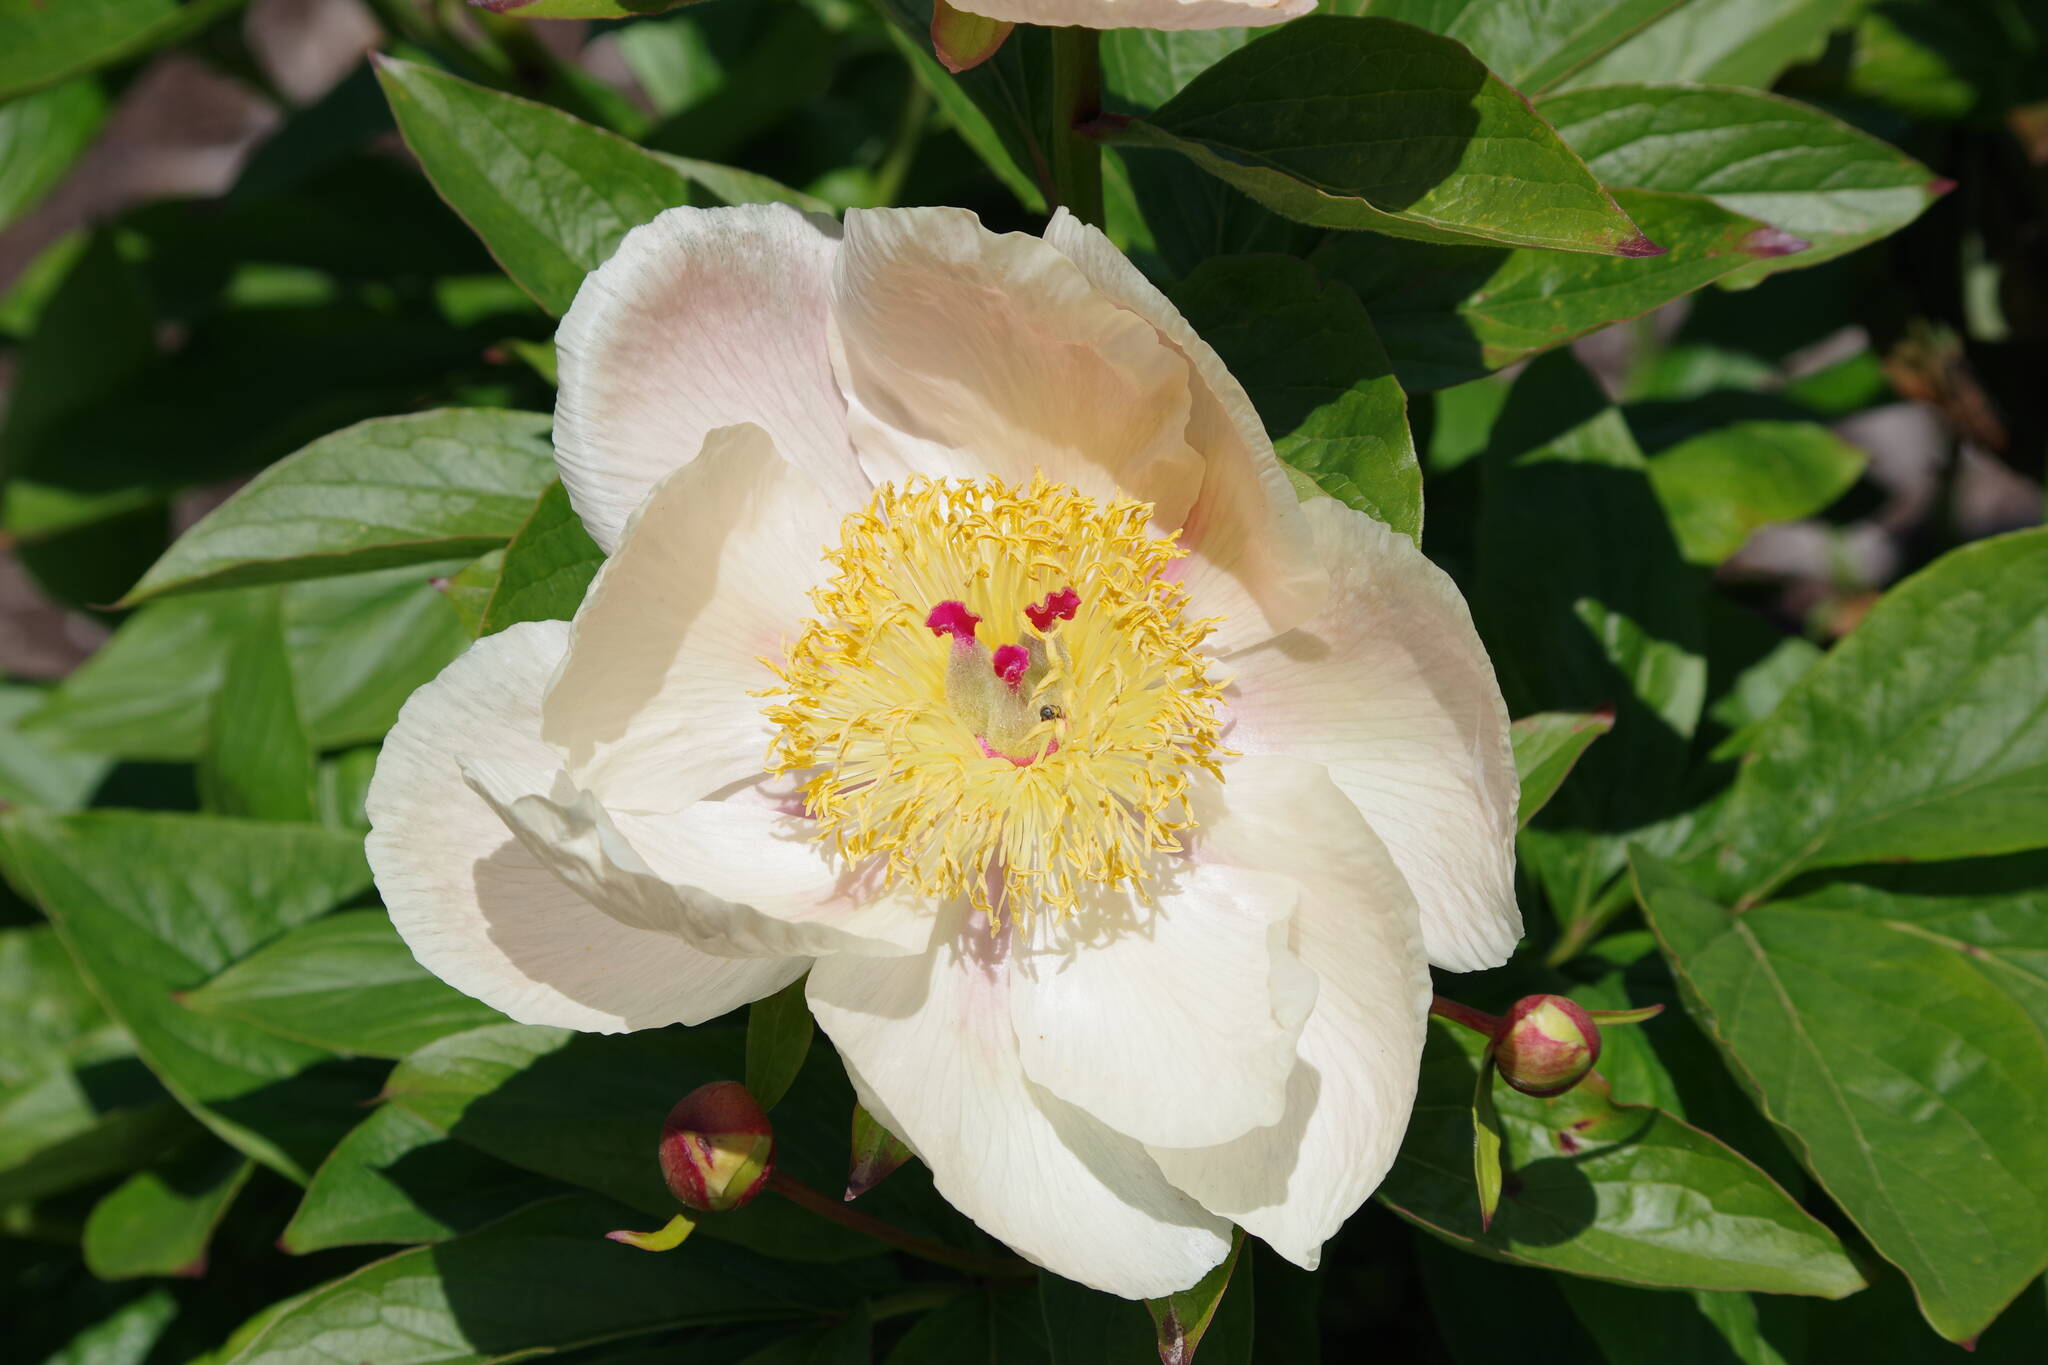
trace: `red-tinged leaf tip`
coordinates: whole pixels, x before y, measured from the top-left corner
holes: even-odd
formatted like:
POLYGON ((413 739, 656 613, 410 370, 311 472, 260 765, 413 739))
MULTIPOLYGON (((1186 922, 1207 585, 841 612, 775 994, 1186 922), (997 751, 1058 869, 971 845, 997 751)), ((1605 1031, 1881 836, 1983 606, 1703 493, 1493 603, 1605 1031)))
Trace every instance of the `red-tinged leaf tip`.
POLYGON ((1744 249, 1751 255, 1765 259, 1781 257, 1805 251, 1811 247, 1812 242, 1780 229, 1766 226, 1753 231, 1744 239, 1744 249))
POLYGON ((1611 726, 1617 718, 1615 703, 1607 702, 1593 709, 1589 714, 1611 726))
POLYGON ((1614 248, 1617 255, 1630 258, 1646 258, 1660 256, 1668 253, 1669 248, 1654 243, 1645 235, 1640 234, 1614 248))
POLYGON ((1957 188, 1958 182, 1952 178, 1938 177, 1928 182, 1926 189, 1930 199, 1940 199, 1957 188))
POLYGON ((638 1232, 630 1230, 616 1230, 604 1234, 607 1239, 642 1250, 651 1251, 667 1251, 679 1246, 694 1230, 695 1222, 684 1215, 677 1215, 660 1229, 652 1232, 638 1232))
POLYGON ((958 74, 981 64, 994 55, 1008 38, 1016 24, 960 10, 943 0, 935 0, 930 32, 935 57, 952 73, 958 74))
POLYGON ((178 1278, 196 1279, 203 1278, 208 1270, 208 1255, 203 1252, 192 1260, 170 1271, 170 1276, 178 1278))

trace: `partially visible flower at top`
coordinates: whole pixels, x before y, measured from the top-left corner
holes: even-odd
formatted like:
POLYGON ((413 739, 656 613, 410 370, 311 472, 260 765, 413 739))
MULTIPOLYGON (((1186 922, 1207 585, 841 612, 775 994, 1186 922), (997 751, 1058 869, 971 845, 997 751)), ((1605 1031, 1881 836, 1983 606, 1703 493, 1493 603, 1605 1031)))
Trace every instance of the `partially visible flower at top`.
POLYGON ((426 967, 519 1020, 600 1032, 705 1021, 807 975, 807 997, 867 1109, 929 1166, 939 1191, 992 1234, 1061 1275, 1132 1298, 1185 1289, 1226 1255, 1234 1222, 1304 1267, 1386 1173, 1409 1118, 1431 992, 1427 962, 1462 971, 1500 964, 1521 934, 1511 883, 1517 785, 1500 691, 1458 592, 1409 539, 1329 498, 1300 503, 1244 391, 1171 305, 1098 231, 1061 212, 1040 237, 992 234, 957 209, 851 211, 842 226, 780 206, 673 210, 635 231, 585 283, 559 333, 558 467, 574 507, 609 558, 574 621, 525 623, 482 640, 409 701, 385 746, 369 796, 371 860, 393 920, 426 967))
POLYGON ((951 8, 990 19, 1048 27, 1073 27, 1097 29, 1140 28, 1158 30, 1184 30, 1270 26, 1314 12, 1316 0, 950 0, 951 8))

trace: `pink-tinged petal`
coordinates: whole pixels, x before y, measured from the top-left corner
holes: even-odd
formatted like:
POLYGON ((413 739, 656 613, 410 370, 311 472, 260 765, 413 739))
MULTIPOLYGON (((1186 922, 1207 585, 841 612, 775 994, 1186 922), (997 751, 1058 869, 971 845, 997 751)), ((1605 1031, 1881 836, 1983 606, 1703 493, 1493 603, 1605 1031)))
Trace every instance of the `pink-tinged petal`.
POLYGON ((959 0, 955 8, 994 19, 1050 27, 1078 27, 1099 29, 1138 28, 1169 31, 1268 26, 1310 13, 1315 9, 1314 0, 959 0))
POLYGON ((521 1022, 607 1033, 707 1020, 786 985, 808 966, 805 958, 739 960, 705 954, 678 937, 623 924, 578 895, 519 843, 487 803, 467 788, 460 769, 461 754, 487 751, 544 770, 560 761, 539 738, 541 692, 568 645, 566 622, 521 624, 480 641, 407 702, 384 745, 366 803, 372 826, 366 850, 394 924, 422 964, 444 980, 521 1022))
POLYGON ((1217 1147, 1150 1151, 1170 1180, 1306 1269, 1317 1266, 1322 1245, 1376 1188, 1395 1157, 1412 1108, 1431 992, 1413 900, 1400 873, 1365 821, 1315 765, 1290 758, 1247 758, 1226 764, 1220 807, 1205 805, 1193 844, 1196 859, 1284 873, 1299 881, 1303 896, 1295 920, 1294 950, 1320 980, 1315 1006, 1302 1032, 1285 1112, 1277 1123, 1217 1147))
POLYGON ((711 431, 742 422, 768 430, 783 454, 838 506, 848 511, 864 502, 867 489, 847 442, 844 410, 828 357, 829 280, 838 244, 830 221, 810 218, 783 204, 710 209, 674 208, 629 233, 613 256, 586 279, 557 334, 560 385, 554 432, 559 470, 573 505, 594 539, 609 552, 617 547, 629 516, 653 487, 697 455, 711 431))
POLYGON ((1496 967, 1510 956, 1523 931, 1513 888, 1515 818, 1519 788, 1504 705, 1495 675, 1457 587, 1408 538, 1330 499, 1305 503, 1318 552, 1331 575, 1330 596, 1312 619, 1273 642, 1225 657, 1218 671, 1232 677, 1225 742, 1242 753, 1291 755, 1319 763, 1366 817, 1414 891, 1430 961, 1453 971, 1496 967))
POLYGON ((1098 230, 1060 209, 1047 226, 1045 239, 1075 263, 1100 293, 1149 323, 1190 364, 1194 377, 1187 438, 1204 461, 1200 491, 1182 523, 1182 542, 1191 552, 1182 575, 1196 617, 1221 617, 1212 646, 1224 651, 1257 644, 1305 620, 1321 602, 1326 585, 1296 493, 1248 396, 1213 349, 1198 336, 1170 301, 1098 230))
POLYGON ((535 858, 606 915, 637 929, 675 935, 702 951, 724 957, 917 954, 926 950, 935 923, 930 909, 916 898, 886 894, 874 877, 849 874, 798 826, 805 823, 763 801, 741 798, 699 803, 679 812, 657 816, 610 812, 559 773, 548 786, 545 771, 480 756, 464 761, 463 776, 535 858))
POLYGON ((1143 906, 1126 894, 1105 895, 1062 919, 1041 914, 1017 948, 1010 1003, 1024 1069, 1032 1080, 1120 1132, 1148 1143, 1177 1147, 1211 1146, 1281 1119, 1299 1032, 1314 1000, 1316 981, 1288 947, 1300 886, 1288 878, 1238 868, 1174 860, 1153 890, 1155 905, 1143 906))
POLYGON ((773 729, 755 692, 776 682, 764 659, 780 658, 811 609, 807 593, 830 574, 822 554, 839 536, 839 515, 806 475, 785 461, 761 428, 740 425, 712 432, 700 457, 668 477, 635 513, 617 553, 605 563, 575 620, 568 659, 543 703, 543 737, 563 751, 575 782, 612 810, 673 811, 731 783, 760 775, 773 729))
POLYGON ((1229 1226, 1168 1185, 1138 1143, 1112 1131, 1027 1079, 1010 1021, 1008 945, 979 919, 954 908, 929 954, 911 959, 821 959, 806 983, 812 1011, 841 1054, 862 1104, 924 1160, 941 1194, 982 1228, 1040 1266, 1094 1288, 1132 1298, 1161 1296, 1191 1285, 1228 1252, 1229 1226))
POLYGON ((1152 502, 1162 531, 1179 527, 1199 483, 1199 459, 1185 441, 1189 399, 1187 366, 1144 321, 1103 298, 1069 259, 1037 237, 987 232, 971 213, 952 208, 849 211, 833 283, 836 331, 833 350, 862 467, 878 482, 920 473, 936 477, 996 477, 1026 483, 1037 473, 1102 499, 1121 492, 1152 502))

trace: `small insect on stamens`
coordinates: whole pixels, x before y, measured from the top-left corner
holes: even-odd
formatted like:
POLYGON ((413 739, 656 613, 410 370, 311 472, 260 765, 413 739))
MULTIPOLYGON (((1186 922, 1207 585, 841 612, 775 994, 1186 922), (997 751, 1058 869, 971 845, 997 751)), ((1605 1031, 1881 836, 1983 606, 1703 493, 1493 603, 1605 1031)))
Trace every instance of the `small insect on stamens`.
POLYGON ((1060 719, 1064 717, 1064 713, 1061 707, 1049 704, 1040 707, 1039 715, 1040 721, 1051 721, 1060 719))

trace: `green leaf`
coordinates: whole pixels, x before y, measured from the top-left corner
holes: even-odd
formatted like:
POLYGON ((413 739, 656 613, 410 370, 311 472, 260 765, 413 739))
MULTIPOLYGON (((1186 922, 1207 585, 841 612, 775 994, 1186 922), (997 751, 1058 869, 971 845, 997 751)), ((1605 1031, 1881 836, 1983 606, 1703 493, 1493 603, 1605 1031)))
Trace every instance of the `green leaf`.
POLYGON ((1793 1344, 1806 1338, 1804 1317, 1812 1315, 1808 1302, 1783 1297, 1697 1291, 1688 1294, 1656 1293, 1576 1277, 1556 1276, 1555 1283, 1577 1319, 1588 1328, 1608 1365, 1665 1365, 1674 1360, 1726 1361, 1731 1365, 1790 1365, 1777 1343, 1784 1343, 1801 1364, 1806 1356, 1793 1344))
POLYGON ((813 1022, 808 1006, 802 977, 775 993, 749 1005, 745 1055, 745 1086, 763 1109, 772 1109, 785 1095, 801 1071, 812 1042, 813 1022))
POLYGON ((199 1277, 206 1272, 207 1248, 216 1227, 254 1169, 253 1161, 231 1148, 211 1143, 173 1162, 137 1173, 96 1203, 84 1227, 83 1254, 87 1267, 102 1281, 155 1276, 199 1277))
POLYGON ((286 1252, 301 1254, 344 1245, 436 1242, 463 1233, 562 1190, 557 1183, 506 1164, 449 1137, 399 1106, 384 1104, 348 1133, 317 1169, 279 1243, 286 1252))
POLYGON ((229 816, 308 822, 315 818, 315 757, 301 717, 283 629, 280 601, 276 594, 261 594, 248 601, 249 610, 234 627, 221 686, 210 712, 207 743, 197 781, 207 810, 229 816))
POLYGON ((190 760, 204 750, 212 703, 225 678, 233 628, 263 594, 280 594, 295 691, 310 739, 321 750, 379 740, 410 693, 437 674, 470 641, 458 615, 432 581, 436 568, 454 572, 456 564, 413 566, 268 588, 237 589, 149 603, 135 613, 96 654, 54 689, 45 705, 22 721, 24 729, 68 750, 138 759, 190 760))
POLYGON ((1811 670, 1758 729, 1716 829, 1727 845, 1719 858, 1729 901, 1745 907, 1802 870, 1880 860, 1933 860, 2005 853, 2048 845, 2048 711, 2039 704, 2043 657, 2048 657, 2048 532, 2037 528, 1963 546, 1890 590, 1857 629, 1811 670))
MULTIPOLYGON (((564 313, 586 275, 610 256, 628 230, 677 205, 725 202, 708 186, 694 180, 683 163, 647 150, 554 108, 487 89, 416 63, 379 57, 378 74, 402 134, 436 188, 480 237, 509 275, 552 315, 564 313)), ((760 177, 735 173, 722 183, 727 192, 744 192, 816 210, 823 204, 760 177)))
POLYGON ((1457 385, 1624 319, 1636 317, 1783 249, 1779 238, 1766 225, 1694 196, 1619 189, 1614 197, 1667 253, 1650 259, 1632 260, 1541 250, 1443 246, 1334 233, 1310 258, 1318 270, 1351 286, 1368 311, 1404 388, 1412 391, 1457 385))
MULTIPOLYGON (((1238 1280, 1249 1281, 1250 1265, 1242 1256, 1245 1234, 1237 1228, 1228 1256, 1192 1287, 1164 1299, 1147 1300, 1146 1306, 1154 1321, 1159 1359, 1166 1365, 1190 1365, 1211 1327, 1218 1324, 1219 1310, 1233 1281, 1233 1274, 1243 1262, 1244 1272, 1238 1280)), ((1245 1331, 1242 1351, 1233 1349, 1241 1343, 1233 1341, 1202 1358, 1210 1365, 1231 1365, 1221 1359, 1227 1354, 1234 1360, 1249 1361, 1249 1331, 1245 1331)), ((1250 1300, 1250 1284, 1241 1283, 1234 1306, 1240 1307, 1250 1300)), ((1249 1327, 1250 1316, 1242 1312, 1229 1315, 1223 1323, 1227 1328, 1234 1319, 1249 1327)))
POLYGON ((1193 272, 1170 291, 1174 303, 1247 389, 1284 462, 1310 476, 1323 492, 1417 539, 1422 523, 1422 478, 1406 416, 1406 401, 1364 310, 1345 286, 1321 279, 1307 265, 1283 256, 1215 258, 1193 272))
POLYGON ((1504 1135, 1495 1095, 1496 1064, 1493 1049, 1489 1045, 1481 1055, 1471 1107, 1473 1176, 1482 1232, 1490 1230, 1493 1219, 1497 1216, 1505 1175, 1503 1164, 1504 1135))
POLYGON ((76 971, 52 927, 42 924, 0 930, 0 1015, 10 1022, 0 1037, 0 1206, 27 1203, 131 1170, 175 1152, 202 1134, 134 1055, 133 1043, 110 1019, 76 971))
POLYGON ((109 812, 60 815, 18 809, 0 819, 10 869, 51 918, 73 958, 114 1020, 132 1034, 137 1052, 182 1104, 221 1138, 298 1182, 355 1116, 350 1112, 375 1086, 358 1068, 336 1062, 325 1052, 231 1020, 205 1018, 178 1005, 174 993, 195 988, 272 937, 368 889, 371 882, 358 837, 314 827, 180 815, 109 812))
POLYGON ((693 1324, 819 1318, 848 1308, 847 1292, 809 1267, 803 1274, 735 1248, 698 1239, 664 1255, 648 1255, 605 1240, 603 1233, 633 1215, 601 1200, 574 1195, 539 1205, 448 1242, 402 1252, 319 1289, 276 1317, 231 1359, 231 1365, 329 1365, 336 1361, 374 1361, 378 1365, 472 1365, 693 1324))
POLYGON ((1695 1012, 1768 1116, 1794 1141, 1804 1162, 1880 1253, 1907 1273, 1929 1322, 1951 1341, 1972 1338, 2048 1263, 2048 891, 2048 865, 2039 857, 1882 872, 1733 911, 1687 870, 1639 850, 1633 858, 1639 896, 1695 1012))
POLYGON ((1540 111, 1605 184, 1705 196, 1728 210, 1764 221, 1809 243, 1805 250, 1753 266, 1734 282, 1753 282, 1772 269, 1809 267, 1887 235, 1913 221, 1944 189, 1925 165, 1819 110, 1778 96, 1744 89, 1625 85, 1565 93, 1541 101, 1540 111))
POLYGON ((0 104, 0 230, 24 216, 61 180, 94 137, 106 115, 106 102, 96 82, 77 80, 0 104))
POLYGON ((1510 736, 1521 785, 1517 827, 1523 827, 1552 798, 1590 744, 1613 729, 1614 715, 1610 710, 1580 713, 1564 712, 1541 713, 1512 722, 1510 736))
POLYGON ((1375 231, 1429 242, 1505 244, 1636 257, 1658 251, 1552 129, 1459 44, 1404 24, 1379 19, 1313 16, 1274 30, 1201 73, 1149 118, 1133 121, 1110 134, 1119 144, 1175 150, 1280 214, 1315 226, 1375 231), (1398 123, 1383 117, 1390 106, 1403 111, 1398 123))
POLYGON ((1084 1287, 1048 1272, 1039 1276, 1039 1295, 1046 1341, 1052 1365, 1107 1365, 1111 1362, 1133 1362, 1137 1365, 1156 1359, 1157 1331, 1144 1305, 1084 1287))
POLYGON ((1597 1075, 1555 1099, 1537 1099, 1504 1089, 1498 1096, 1508 1167, 1500 1210, 1489 1231, 1481 1229, 1471 1163, 1473 1090, 1485 1039, 1432 1019, 1415 1110, 1400 1154, 1378 1197, 1403 1216, 1464 1249, 1492 1258, 1646 1286, 1743 1290, 1841 1297, 1864 1283, 1835 1237, 1746 1159, 1710 1136, 1655 1108, 1614 1104, 1597 1075))
POLYGON ((1529 94, 1541 92, 1676 8, 1685 0, 1548 0, 1532 7, 1523 0, 1372 0, 1371 13, 1375 17, 1410 23, 1461 42, 1505 83, 1529 94))
POLYGON ((1709 83, 1768 87, 1786 67, 1819 57, 1831 30, 1848 18, 1857 0, 1688 0, 1558 84, 1568 87, 1587 87, 1641 81, 1709 83))
POLYGON ((1047 208, 1044 190, 1050 179, 1050 153, 1042 141, 1047 115, 1043 105, 1049 93, 1049 47, 1032 26, 1013 33, 992 59, 962 73, 950 73, 931 55, 930 5, 916 0, 875 0, 877 10, 889 21, 888 36, 960 136, 1028 211, 1041 214, 1047 208))
POLYGON ((556 480, 541 493, 505 551, 490 598, 482 610, 479 635, 488 635, 523 621, 572 619, 605 556, 581 525, 562 484, 556 480))
MULTIPOLYGON (((976 1287, 920 1318, 887 1357, 887 1365, 1052 1365, 1046 1339, 1047 1328, 1037 1285, 976 1287)), ((1151 1365, 1143 1356, 1137 1359, 1144 1365, 1151 1365)))
POLYGON ((1101 58, 1105 88, 1120 112, 1148 113, 1169 101, 1199 74, 1249 43, 1257 30, 1235 28, 1165 31, 1143 28, 1106 29, 1101 36, 1101 58))
POLYGON ((1857 480, 1867 462, 1863 452, 1815 422, 1748 421, 1729 424, 1658 453, 1649 463, 1650 479, 1685 558, 1694 564, 1715 565, 1735 554, 1759 526, 1807 517, 1830 505, 1857 480))
POLYGON ((504 1020, 497 1011, 452 989, 422 968, 381 909, 339 911, 290 930, 237 962, 199 988, 182 994, 184 1008, 209 1017, 238 1020, 279 1035, 339 1053, 398 1059, 444 1036, 504 1020))
POLYGON ((0 682, 0 802, 65 810, 77 809, 87 804, 111 767, 109 759, 65 752, 49 745, 44 737, 20 732, 17 722, 46 703, 48 692, 43 688, 0 682))
POLYGON ((606 19, 629 18, 661 13, 697 0, 471 0, 478 8, 523 19, 606 19))
POLYGON ((845 1198, 849 1201, 865 1193, 913 1158, 912 1150, 857 1103, 853 1108, 851 1147, 845 1198))
POLYGON ((323 438, 270 467, 179 538, 124 599, 124 606, 172 593, 328 576, 478 554, 509 541, 554 473, 549 418, 544 414, 482 409, 452 409, 364 421, 323 438))
POLYGON ((0 29, 10 36, 0 55, 0 99, 32 90, 180 39, 236 8, 242 0, 67 0, 56 6, 41 0, 0 0, 0 29))

